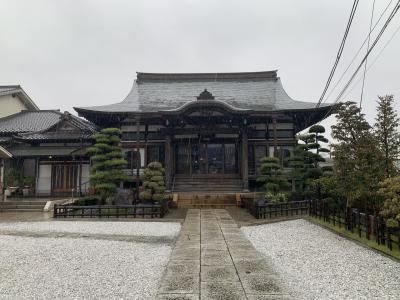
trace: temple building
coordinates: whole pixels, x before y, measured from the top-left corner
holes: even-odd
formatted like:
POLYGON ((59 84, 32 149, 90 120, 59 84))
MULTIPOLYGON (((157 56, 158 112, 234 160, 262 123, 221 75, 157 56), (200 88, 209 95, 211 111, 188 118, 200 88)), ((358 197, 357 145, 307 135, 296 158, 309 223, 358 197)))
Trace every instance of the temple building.
POLYGON ((222 191, 247 190, 254 185, 261 157, 268 156, 277 156, 284 167, 296 143, 295 134, 330 115, 332 105, 326 105, 316 108, 316 103, 298 101, 291 98, 284 89, 276 70, 263 72, 214 73, 137 73, 137 77, 130 92, 122 102, 101 106, 75 108, 79 115, 101 127, 115 126, 122 129, 122 145, 129 164, 128 171, 134 176, 150 161, 159 161, 165 165, 167 188, 174 191, 217 189, 222 191))

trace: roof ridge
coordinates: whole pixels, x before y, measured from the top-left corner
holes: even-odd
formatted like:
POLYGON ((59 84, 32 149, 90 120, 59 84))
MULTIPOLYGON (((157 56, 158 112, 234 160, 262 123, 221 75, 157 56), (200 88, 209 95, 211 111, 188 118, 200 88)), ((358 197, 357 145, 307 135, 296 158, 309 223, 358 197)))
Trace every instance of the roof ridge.
POLYGON ((0 85, 0 88, 21 88, 21 85, 0 85))
POLYGON ((137 72, 137 78, 136 80, 138 83, 143 82, 152 82, 156 81, 160 82, 183 81, 203 81, 207 80, 212 81, 227 81, 250 80, 254 80, 277 79, 277 70, 273 70, 269 71, 243 72, 230 72, 196 73, 155 73, 137 72))

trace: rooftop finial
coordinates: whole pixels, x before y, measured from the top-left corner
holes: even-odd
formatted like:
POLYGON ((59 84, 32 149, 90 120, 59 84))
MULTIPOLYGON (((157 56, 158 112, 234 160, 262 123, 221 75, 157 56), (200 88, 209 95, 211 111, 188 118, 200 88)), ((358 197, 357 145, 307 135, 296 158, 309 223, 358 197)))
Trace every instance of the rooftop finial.
POLYGON ((200 93, 200 94, 197 98, 197 100, 214 100, 215 97, 208 91, 206 90, 208 89, 204 89, 204 91, 200 93))

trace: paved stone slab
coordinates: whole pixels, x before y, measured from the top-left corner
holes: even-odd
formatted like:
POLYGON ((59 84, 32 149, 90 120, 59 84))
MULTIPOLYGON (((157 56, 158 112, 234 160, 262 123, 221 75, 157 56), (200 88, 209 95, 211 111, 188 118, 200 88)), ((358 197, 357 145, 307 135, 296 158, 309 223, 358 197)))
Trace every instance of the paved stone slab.
POLYGON ((180 293, 189 294, 199 294, 199 285, 200 279, 198 273, 192 274, 180 273, 182 274, 171 273, 167 272, 164 276, 158 293, 169 293, 176 294, 180 293))
POLYGON ((247 299, 242 286, 240 282, 201 282, 201 299, 214 300, 240 300, 247 299))
POLYGON ((199 300, 199 294, 158 294, 157 298, 155 299, 160 300, 199 300))
POLYGON ((236 271, 235 267, 232 265, 228 266, 202 266, 201 269, 201 282, 227 281, 233 282, 235 281, 239 281, 239 278, 236 271))
POLYGON ((159 290, 157 299, 180 299, 184 300, 201 299, 235 300, 248 299, 277 299, 281 300, 290 298, 283 292, 284 288, 280 280, 275 274, 269 263, 253 246, 240 230, 227 211, 223 209, 208 209, 200 210, 191 208, 188 212, 179 237, 172 253, 159 290))

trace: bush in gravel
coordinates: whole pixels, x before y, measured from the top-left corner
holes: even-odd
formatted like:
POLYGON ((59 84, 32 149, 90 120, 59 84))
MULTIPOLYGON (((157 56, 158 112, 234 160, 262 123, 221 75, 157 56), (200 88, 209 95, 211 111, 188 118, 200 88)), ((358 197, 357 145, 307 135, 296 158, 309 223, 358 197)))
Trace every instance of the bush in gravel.
POLYGON ((150 162, 139 177, 143 183, 144 191, 140 192, 139 196, 140 200, 145 201, 150 201, 157 202, 161 201, 165 199, 165 188, 166 190, 164 178, 165 171, 161 163, 157 162, 150 162))

